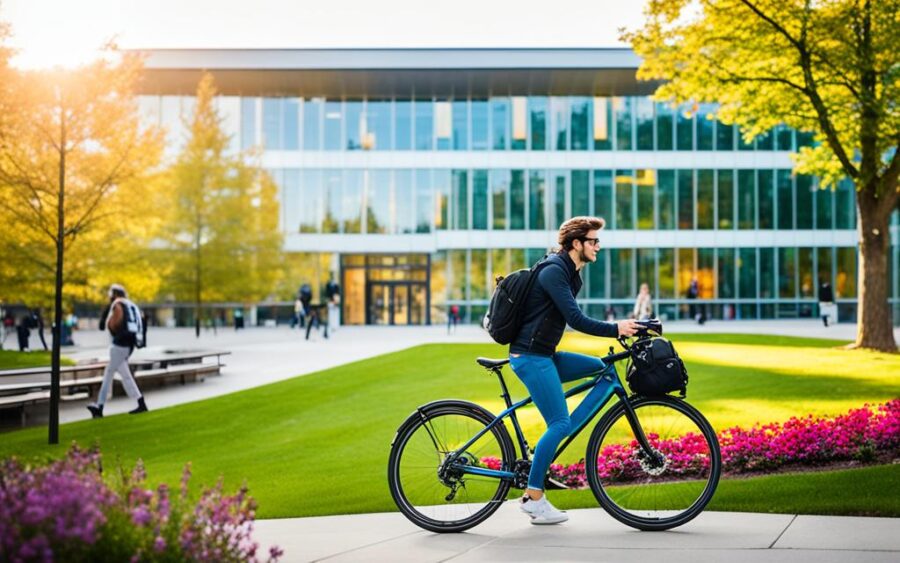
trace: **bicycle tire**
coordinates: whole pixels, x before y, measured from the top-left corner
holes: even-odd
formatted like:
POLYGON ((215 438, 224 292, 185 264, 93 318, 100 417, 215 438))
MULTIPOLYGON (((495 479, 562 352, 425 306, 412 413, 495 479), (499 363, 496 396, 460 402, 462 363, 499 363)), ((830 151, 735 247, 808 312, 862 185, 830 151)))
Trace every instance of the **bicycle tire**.
POLYGON ((588 442, 585 467, 590 488, 600 504, 612 517, 629 526, 644 531, 661 531, 681 526, 699 515, 713 497, 721 474, 721 456, 716 434, 707 420, 698 410, 679 398, 663 397, 628 399, 653 447, 663 454, 665 460, 660 467, 647 460, 636 440, 625 415, 625 406, 620 403, 611 408, 596 425, 588 442), (603 467, 597 458, 603 458, 603 467))
MULTIPOLYGON (((456 498, 449 500, 443 505, 416 506, 422 498, 412 498, 408 480, 405 476, 413 471, 404 469, 404 455, 409 447, 412 452, 411 440, 425 428, 426 435, 439 430, 434 428, 434 421, 449 417, 471 421, 470 425, 458 432, 459 446, 496 418, 490 412, 476 404, 463 401, 447 400, 434 402, 419 408, 399 428, 392 443, 388 467, 388 479, 391 495, 398 508, 408 519, 421 528, 438 533, 462 532, 481 523, 493 514, 505 500, 512 483, 506 480, 475 476, 459 477, 464 495, 469 495, 467 483, 496 481, 496 488, 486 484, 483 488, 485 499, 478 502, 484 505, 474 510, 470 509, 470 503, 456 502, 456 498), (441 506, 454 508, 446 511, 448 516, 442 518, 437 516, 441 506), (463 517, 449 516, 450 512, 463 514, 463 517)), ((515 461, 515 448, 505 425, 501 423, 496 425, 473 445, 473 450, 486 439, 490 447, 483 450, 497 455, 502 470, 511 471, 515 461)), ((447 452, 441 452, 435 443, 434 451, 433 483, 429 483, 429 467, 422 467, 421 486, 428 487, 433 499, 440 501, 440 494, 450 491, 450 487, 442 482, 438 475, 439 462, 447 452)), ((471 454, 470 458, 478 460, 478 456, 471 454)), ((423 455, 430 459, 431 451, 423 455)), ((436 436, 430 435, 433 445, 436 436)), ((426 440, 417 440, 427 445, 426 440)))

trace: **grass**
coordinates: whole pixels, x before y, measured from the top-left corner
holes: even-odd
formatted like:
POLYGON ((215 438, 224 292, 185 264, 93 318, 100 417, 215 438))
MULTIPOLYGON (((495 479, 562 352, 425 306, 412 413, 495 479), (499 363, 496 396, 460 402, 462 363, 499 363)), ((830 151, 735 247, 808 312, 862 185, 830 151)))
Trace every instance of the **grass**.
MULTIPOLYGON (((100 443, 107 468, 144 459, 151 482, 177 483, 184 463, 191 462, 195 480, 207 484, 224 475, 226 487, 233 489, 245 480, 260 504, 258 516, 265 518, 395 510, 386 485, 387 456, 394 431, 415 407, 432 400, 451 397, 475 401, 498 413, 502 404, 496 380, 473 362, 476 356, 502 357, 506 351, 501 346, 460 344, 421 346, 238 393, 133 416, 124 415, 63 425, 60 446, 46 446, 46 428, 33 428, 4 434, 0 442, 0 458, 13 454, 29 459, 61 456, 73 440, 83 445, 100 443)), ((834 348, 839 342, 757 336, 677 335, 672 336, 690 371, 689 401, 707 415, 716 428, 777 420, 808 413, 838 414, 866 403, 878 403, 900 396, 900 356, 834 348)), ((711 507, 720 510, 743 510, 900 515, 900 497, 878 492, 896 490, 900 464, 886 467, 723 481, 711 507)), ((597 506, 589 491, 553 492, 554 501, 564 507, 597 506)), ((544 425, 533 406, 522 413, 521 421, 532 444, 541 433, 544 425)), ((597 353, 597 340, 569 334, 562 348, 597 353)), ((574 461, 583 456, 587 431, 567 451, 561 461, 574 461)), ((510 373, 507 377, 513 396, 524 396, 524 389, 510 373)))
MULTIPOLYGON (((36 367, 51 366, 51 357, 50 352, 40 351, 25 352, 5 350, 0 350, 0 370, 17 369, 36 367)), ((67 358, 61 357, 61 365, 74 365, 74 362, 67 358)))

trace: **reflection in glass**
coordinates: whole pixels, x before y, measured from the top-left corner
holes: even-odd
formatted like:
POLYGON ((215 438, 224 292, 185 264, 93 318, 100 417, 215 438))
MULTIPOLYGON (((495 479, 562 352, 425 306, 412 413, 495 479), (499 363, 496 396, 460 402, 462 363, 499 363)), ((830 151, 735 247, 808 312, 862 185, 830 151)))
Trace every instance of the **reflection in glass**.
POLYGON ((654 123, 654 102, 648 97, 643 96, 635 98, 635 113, 637 145, 637 150, 643 150, 650 151, 654 149, 654 141, 653 137, 654 123))
POLYGON ((690 248, 677 248, 677 284, 676 291, 678 296, 682 297, 686 297, 691 281, 695 274, 696 249, 690 248))
POLYGON ((433 128, 434 122, 434 114, 432 100, 428 99, 417 99, 414 104, 415 124, 414 128, 415 132, 415 146, 416 150, 425 151, 432 150, 433 146, 433 138, 434 132, 433 128))
POLYGON ((676 146, 678 151, 689 151, 693 150, 693 133, 694 121, 693 116, 690 112, 690 106, 681 106, 676 112, 676 146))
POLYGON ((845 178, 838 183, 834 191, 835 229, 855 229, 856 225, 856 218, 855 187, 852 181, 845 178))
POLYGON ((656 150, 672 150, 674 145, 674 112, 670 105, 665 103, 657 103, 655 108, 656 112, 656 150))
POLYGON ((468 209, 468 170, 452 170, 451 177, 451 195, 452 211, 451 215, 452 229, 457 230, 465 230, 469 229, 468 209))
POLYGON ((656 187, 656 183, 654 170, 646 169, 640 169, 636 171, 635 183, 637 191, 637 201, 638 229, 643 229, 647 230, 654 229, 654 192, 656 187))
POLYGON ((363 205, 363 183, 364 181, 363 172, 359 170, 347 170, 344 175, 344 183, 342 191, 342 211, 341 215, 343 222, 343 233, 358 233, 362 232, 361 228, 363 205))
POLYGON ((696 150, 701 151, 709 151, 713 150, 714 127, 714 106, 707 104, 700 104, 696 118, 697 144, 696 150))
POLYGON ((605 249, 600 249, 597 253, 597 259, 595 263, 591 264, 587 267, 587 288, 586 295, 590 298, 598 298, 603 299, 607 298, 606 272, 607 268, 607 255, 608 251, 605 249))
POLYGON ((510 110, 509 98, 491 98, 490 103, 491 110, 492 148, 495 150, 509 150, 509 132, 510 110))
POLYGON ((675 202, 675 170, 657 170, 657 191, 658 223, 657 228, 661 230, 670 230, 675 229, 675 219, 676 215, 675 202))
POLYGON ((775 150, 782 151, 793 151, 793 130, 785 125, 778 125, 775 130, 775 135, 776 145, 775 150))
MULTIPOLYGON (((488 200, 488 170, 473 170, 473 189, 472 205, 473 223, 472 228, 478 230, 484 230, 488 228, 488 211, 489 207, 488 200)), ((494 211, 496 214, 496 202, 494 202, 494 211)))
POLYGON ((817 289, 813 274, 813 248, 798 248, 798 273, 800 298, 814 298, 817 289))
POLYGON ((734 172, 731 170, 716 170, 717 182, 717 214, 718 228, 723 230, 735 228, 734 215, 734 172))
POLYGON ((470 105, 471 109, 472 147, 473 150, 487 150, 489 147, 489 108, 487 100, 477 100, 473 99, 470 105))
POLYGON ((539 170, 531 170, 529 176, 529 219, 528 228, 532 230, 543 230, 547 228, 546 223, 546 183, 544 171, 539 170))
POLYGON ((779 297, 784 298, 795 298, 797 289, 796 278, 797 271, 796 264, 796 249, 791 247, 778 248, 777 254, 778 258, 779 297))
POLYGON ((775 289, 775 268, 774 264, 775 256, 774 248, 759 248, 759 297, 765 299, 771 299, 777 297, 775 289))
MULTIPOLYGON (((657 292, 655 270, 656 250, 652 248, 641 248, 636 250, 636 261, 637 275, 636 284, 638 288, 644 283, 648 284, 652 296, 657 292)), ((637 295, 637 290, 635 290, 635 296, 637 295)))
POLYGON ((446 303, 448 296, 448 270, 449 262, 446 250, 436 250, 431 256, 430 286, 431 316, 432 323, 446 323, 446 303))
POLYGON ((759 229, 772 229, 774 225, 773 217, 774 211, 774 201, 773 170, 757 170, 758 196, 758 221, 759 229))
POLYGON ((323 172, 324 202, 325 215, 323 219, 322 230, 323 233, 336 233, 340 232, 342 216, 342 195, 343 173, 339 170, 327 170, 323 172))
MULTIPOLYGON (((390 171, 383 170, 363 171, 363 181, 366 187, 366 200, 367 204, 366 215, 366 232, 379 234, 391 232, 391 184, 390 171)), ((348 214, 344 218, 349 219, 352 215, 352 208, 348 200, 348 214)))
POLYGON ((263 134, 265 150, 282 150, 281 127, 281 112, 282 106, 280 98, 262 98, 263 122, 263 134))
POLYGON ((530 136, 530 150, 546 150, 547 124, 548 105, 547 98, 543 97, 528 97, 528 108, 530 124, 529 132, 530 136))
POLYGON ((836 248, 836 278, 834 287, 835 291, 835 297, 840 299, 855 298, 857 293, 857 249, 853 247, 836 248))
POLYGON ((678 229, 694 229, 694 205, 693 182, 693 172, 690 170, 677 170, 677 177, 678 218, 678 229))
POLYGON ((470 252, 470 264, 469 273, 470 279, 469 292, 469 298, 473 300, 478 299, 485 299, 489 298, 487 276, 487 254, 486 250, 480 249, 472 249, 470 252))
POLYGON ((583 97, 571 97, 570 102, 571 134, 570 145, 571 150, 587 150, 589 146, 589 136, 591 132, 590 119, 591 99, 583 97))
POLYGON ((363 102, 359 100, 347 100, 344 105, 344 112, 346 128, 345 135, 347 150, 359 150, 363 148, 363 137, 366 133, 366 120, 363 111, 363 102))
POLYGON ((822 229, 829 230, 833 228, 834 219, 833 214, 833 210, 834 190, 830 189, 817 189, 815 194, 816 218, 816 229, 822 229))
POLYGON ((396 150, 412 150, 412 138, 413 104, 409 101, 396 101, 394 109, 395 113, 394 119, 395 123, 395 146, 396 150))
POLYGON ((609 170, 594 170, 593 197, 593 208, 592 215, 602 218, 606 221, 606 227, 610 228, 614 228, 613 203, 613 171, 609 170))
POLYGON ((716 288, 714 263, 715 257, 715 249, 711 248, 701 248, 697 250, 697 277, 699 284, 699 297, 702 299, 712 299, 716 297, 715 292, 716 288))
POLYGON ((738 297, 742 299, 752 298, 756 298, 757 294, 756 287, 756 276, 757 270, 756 266, 757 258, 757 252, 756 248, 740 248, 738 252, 738 297))
POLYGON ((827 282, 832 285, 833 289, 835 286, 833 277, 834 255, 834 248, 816 248, 817 270, 817 279, 818 285, 822 283, 827 282))
POLYGON ((734 151, 734 145, 735 127, 732 125, 726 125, 720 121, 716 121, 716 151, 734 151))
POLYGON ((552 223, 549 227, 552 229, 558 229, 567 218, 566 208, 567 190, 567 178, 568 174, 562 170, 551 171, 551 184, 553 188, 553 219, 552 223))
POLYGON ((793 188, 791 174, 791 170, 776 170, 776 174, 778 205, 778 219, 777 223, 779 229, 793 229, 794 224, 793 219, 793 188))
POLYGON ((465 99, 458 101, 454 101, 452 105, 453 137, 453 150, 468 150, 468 103, 465 99))
POLYGON ((324 106, 324 102, 322 98, 313 98, 304 100, 303 109, 303 148, 308 151, 321 149, 321 123, 323 115, 324 106))
POLYGON ((523 230, 525 227, 525 170, 513 170, 511 175, 510 194, 510 229, 517 230, 523 230))
POLYGON ((735 272, 735 250, 732 248, 720 248, 718 251, 718 298, 735 298, 735 284, 734 280, 735 272))
POLYGON ((550 137, 553 149, 558 150, 566 150, 567 144, 568 99, 559 97, 550 97, 550 137))
POLYGON ((697 201, 696 220, 698 229, 712 229, 714 225, 714 177, 713 170, 697 170, 697 192, 696 197, 697 201))
POLYGON ((363 139, 363 148, 369 150, 391 150, 392 146, 391 137, 391 124, 392 120, 391 109, 391 102, 388 100, 368 100, 366 107, 366 133, 363 139))
POLYGON ((613 99, 613 107, 615 116, 616 132, 616 145, 615 150, 621 151, 633 149, 632 134, 632 113, 633 97, 617 97, 613 99))
POLYGON ((451 250, 447 252, 450 265, 449 299, 454 300, 464 300, 467 298, 466 291, 467 282, 466 281, 466 274, 467 250, 451 250))
POLYGON ((509 196, 510 170, 491 170, 491 199, 493 207, 493 216, 492 229, 497 230, 505 230, 508 224, 507 219, 507 213, 509 196))
POLYGON ((451 175, 449 170, 445 169, 437 169, 432 171, 432 181, 434 186, 435 202, 435 228, 439 230, 446 230, 451 228, 450 223, 450 195, 451 175))
POLYGON ((527 132, 528 128, 527 97, 517 96, 512 98, 512 121, 511 148, 514 150, 525 150, 527 146, 527 132))
POLYGON ((434 133, 436 145, 436 150, 449 150, 451 147, 451 137, 453 133, 452 108, 450 102, 444 101, 438 101, 434 103, 434 133))
POLYGON ((674 249, 668 248, 660 248, 658 251, 658 274, 659 278, 658 282, 657 297, 664 299, 670 299, 676 297, 675 288, 675 253, 674 249))
POLYGON ((342 105, 340 101, 332 100, 326 100, 324 107, 324 150, 338 150, 342 149, 341 140, 342 110, 342 105))
POLYGON ((430 233, 434 209, 434 204, 431 180, 431 170, 415 170, 416 210, 416 233, 430 233))
POLYGON ((634 229, 634 189, 633 185, 634 175, 634 170, 617 170, 615 181, 615 223, 614 228, 619 230, 634 229))
POLYGON ((321 178, 321 171, 317 170, 304 170, 302 177, 302 190, 300 200, 298 203, 300 211, 300 221, 299 232, 304 233, 315 233, 319 231, 323 205, 321 194, 322 181, 321 178))
POLYGON ((612 150, 612 137, 611 130, 613 121, 612 114, 612 104, 610 98, 602 97, 593 97, 593 144, 595 150, 612 150))
POLYGON ((632 282, 634 266, 634 250, 630 249, 610 249, 610 280, 611 298, 616 299, 632 298, 637 294, 632 282))
POLYGON ((813 220, 814 198, 816 194, 816 188, 814 182, 814 177, 801 174, 796 176, 796 229, 813 229, 813 220))
POLYGON ((738 170, 738 225, 740 229, 756 229, 756 199, 755 172, 752 170, 738 170))
POLYGON ((412 170, 394 170, 393 207, 390 214, 395 228, 393 232, 406 234, 415 232, 415 216, 413 210, 413 193, 412 170))
POLYGON ((759 136, 756 139, 756 149, 762 151, 769 151, 773 150, 773 131, 769 131, 759 136))
POLYGON ((590 194, 590 171, 586 170, 572 170, 571 175, 571 216, 586 216, 590 214, 590 208, 589 204, 590 194))

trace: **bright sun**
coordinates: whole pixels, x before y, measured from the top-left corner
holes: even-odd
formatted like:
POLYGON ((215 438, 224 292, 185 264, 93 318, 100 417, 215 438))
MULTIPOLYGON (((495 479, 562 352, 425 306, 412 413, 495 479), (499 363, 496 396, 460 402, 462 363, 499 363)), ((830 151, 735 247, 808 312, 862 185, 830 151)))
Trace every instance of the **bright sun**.
POLYGON ((55 0, 0 0, 0 20, 11 25, 12 36, 7 43, 18 51, 12 61, 13 66, 25 69, 33 69, 59 67, 74 67, 94 60, 103 46, 122 32, 121 2, 114 0, 81 0, 73 2, 55 0))

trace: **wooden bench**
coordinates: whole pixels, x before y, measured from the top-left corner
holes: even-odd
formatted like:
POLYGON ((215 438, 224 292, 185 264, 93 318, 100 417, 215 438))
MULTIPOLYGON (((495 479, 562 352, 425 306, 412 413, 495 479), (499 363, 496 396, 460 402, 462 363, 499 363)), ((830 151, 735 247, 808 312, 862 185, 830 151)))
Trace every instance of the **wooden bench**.
MULTIPOLYGON (((17 409, 20 414, 21 427, 25 427, 26 423, 26 411, 25 407, 29 405, 50 401, 50 390, 45 391, 30 391, 23 394, 19 394, 4 396, 0 396, 0 409, 17 409)), ((78 393, 62 394, 60 398, 63 401, 71 401, 87 399, 89 395, 83 391, 78 393)))

